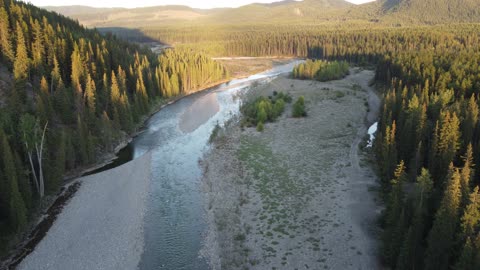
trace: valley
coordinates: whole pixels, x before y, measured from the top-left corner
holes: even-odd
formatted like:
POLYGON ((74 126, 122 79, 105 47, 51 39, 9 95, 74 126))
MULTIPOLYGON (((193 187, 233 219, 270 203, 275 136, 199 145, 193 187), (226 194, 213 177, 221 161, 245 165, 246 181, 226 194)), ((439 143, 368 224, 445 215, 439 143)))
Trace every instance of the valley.
POLYGON ((0 269, 375 269, 480 270, 480 170, 475 169, 480 163, 480 1, 474 0, 379 0, 359 5, 343 0, 312 0, 238 4, 210 1, 195 4, 194 8, 160 0, 153 6, 146 0, 128 4, 106 1, 101 4, 76 0, 63 7, 56 0, 0 1, 0 269))

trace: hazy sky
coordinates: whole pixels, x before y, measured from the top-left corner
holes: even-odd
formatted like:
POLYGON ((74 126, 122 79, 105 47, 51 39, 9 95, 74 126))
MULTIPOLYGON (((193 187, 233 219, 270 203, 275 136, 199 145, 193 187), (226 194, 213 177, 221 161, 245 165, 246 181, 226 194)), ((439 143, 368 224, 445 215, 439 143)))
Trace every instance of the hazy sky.
MULTIPOLYGON (((37 6, 47 6, 52 5, 56 6, 69 5, 82 5, 98 7, 125 7, 129 8, 150 6, 167 5, 185 5, 197 8, 230 7, 236 7, 252 3, 252 2, 259 3, 266 3, 277 2, 274 0, 228 0, 229 1, 221 0, 99 0, 48 0, 23 0, 26 2, 30 2, 37 6)), ((374 1, 375 0, 346 0, 356 4, 374 1)))

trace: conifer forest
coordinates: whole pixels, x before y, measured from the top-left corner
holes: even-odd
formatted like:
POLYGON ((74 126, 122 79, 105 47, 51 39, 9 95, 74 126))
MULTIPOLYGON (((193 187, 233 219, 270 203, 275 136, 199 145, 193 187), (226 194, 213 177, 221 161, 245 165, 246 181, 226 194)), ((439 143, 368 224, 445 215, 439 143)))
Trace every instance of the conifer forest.
MULTIPOLYGON (((108 23, 109 13, 80 14, 72 19, 62 14, 62 10, 51 11, 17 0, 0 0, 0 258, 6 256, 65 185, 67 177, 101 161, 102 157, 142 130, 146 120, 169 102, 233 79, 228 64, 222 57, 305 59, 292 67, 288 83, 275 87, 279 90, 242 103, 239 110, 243 115, 242 129, 251 127, 266 134, 285 121, 307 121, 315 116, 315 99, 303 94, 290 96, 288 90, 296 89, 295 83, 326 83, 356 76, 355 69, 374 71, 371 82, 380 98, 377 133, 369 154, 378 182, 377 196, 382 207, 377 222, 378 260, 384 269, 480 270, 480 80, 480 5, 477 1, 405 0, 382 0, 356 7, 341 0, 284 1, 279 4, 258 4, 235 9, 207 10, 172 8, 178 14, 199 12, 198 24, 192 19, 169 19, 156 24, 145 23, 136 17, 134 28, 141 34, 129 37, 128 31, 113 27, 106 30, 82 24, 96 14, 108 23), (157 54, 142 43, 143 38, 168 46, 157 54), (290 10, 303 11, 302 16, 293 18, 290 10), (438 7, 438 14, 424 12, 434 6, 438 7), (249 20, 241 20, 249 14, 257 14, 249 20)), ((259 161, 253 165, 254 177, 263 177, 258 171, 262 148, 257 147, 254 152, 259 161)), ((221 269, 241 269, 242 264, 225 264, 223 260, 221 269)), ((248 232, 245 241, 239 233, 231 243, 248 243, 248 232)), ((277 172, 272 168, 264 170, 279 179, 283 172, 277 172)), ((246 147, 238 149, 240 163, 244 161, 246 147)), ((214 133, 223 146, 222 133, 217 126, 214 133)), ((267 193, 269 200, 276 195, 274 191, 267 193)), ((276 160, 274 150, 267 159, 276 160)), ((239 144, 249 141, 240 135, 239 144)), ((250 260, 250 269, 258 269, 250 260)), ((280 269, 289 269, 287 262, 280 269)))

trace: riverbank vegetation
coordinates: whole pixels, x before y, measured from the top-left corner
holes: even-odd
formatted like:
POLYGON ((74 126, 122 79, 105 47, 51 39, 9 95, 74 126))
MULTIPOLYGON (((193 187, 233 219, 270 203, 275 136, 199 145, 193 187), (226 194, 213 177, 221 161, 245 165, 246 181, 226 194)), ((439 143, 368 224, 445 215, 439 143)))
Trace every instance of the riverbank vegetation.
POLYGON ((201 53, 194 53, 189 50, 168 50, 158 57, 148 49, 122 41, 111 35, 103 36, 95 30, 87 30, 71 19, 37 8, 30 4, 14 1, 0 0, 0 79, 0 256, 4 254, 11 238, 23 232, 29 222, 44 206, 44 197, 56 193, 62 184, 65 172, 75 170, 97 162, 100 156, 109 152, 138 127, 142 119, 167 98, 185 94, 226 79, 228 75, 222 66, 201 53))
POLYGON ((258 131, 263 131, 265 123, 269 122, 273 122, 284 112, 286 103, 292 103, 292 97, 288 94, 274 92, 272 96, 267 97, 261 96, 255 99, 254 101, 245 103, 241 106, 240 110, 243 116, 241 125, 250 127, 252 126, 256 126, 258 131))
POLYGON ((349 74, 349 66, 347 62, 343 61, 332 61, 332 62, 320 60, 309 60, 304 63, 299 64, 294 67, 293 72, 293 78, 300 79, 314 79, 323 82, 333 80, 337 80, 343 78, 349 74))
POLYGON ((306 110, 305 107, 305 101, 304 96, 300 96, 294 104, 293 106, 292 115, 293 117, 298 118, 307 116, 306 110))

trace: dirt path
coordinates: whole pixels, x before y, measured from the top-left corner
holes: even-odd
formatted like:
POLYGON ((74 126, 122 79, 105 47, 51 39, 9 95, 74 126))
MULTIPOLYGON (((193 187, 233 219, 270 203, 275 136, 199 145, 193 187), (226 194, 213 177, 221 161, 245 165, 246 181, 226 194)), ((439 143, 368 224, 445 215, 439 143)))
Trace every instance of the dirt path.
POLYGON ((355 69, 350 76, 342 80, 323 83, 318 82, 293 80, 286 77, 277 78, 270 83, 253 88, 250 95, 269 95, 274 91, 290 92, 294 98, 303 95, 307 101, 308 117, 301 119, 291 118, 290 106, 278 122, 267 124, 265 132, 259 133, 250 128, 243 131, 236 125, 230 126, 217 140, 212 150, 202 161, 204 172, 203 187, 206 193, 207 219, 209 227, 204 252, 213 269, 378 269, 375 220, 379 211, 372 190, 376 185, 376 177, 367 162, 368 155, 359 149, 369 124, 376 119, 380 101, 368 84, 375 72, 355 69))

